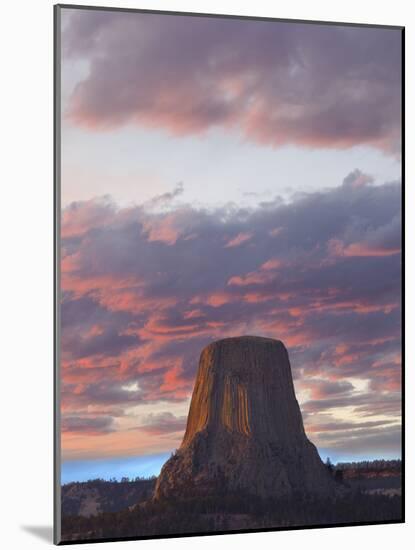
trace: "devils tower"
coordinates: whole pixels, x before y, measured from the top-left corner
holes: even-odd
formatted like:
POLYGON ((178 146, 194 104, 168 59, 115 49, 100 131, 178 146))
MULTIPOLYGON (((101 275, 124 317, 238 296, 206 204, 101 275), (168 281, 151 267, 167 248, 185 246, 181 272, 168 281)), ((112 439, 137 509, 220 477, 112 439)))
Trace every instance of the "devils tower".
POLYGON ((285 497, 300 493, 327 495, 335 491, 335 483, 322 462, 315 447, 308 439, 305 433, 301 413, 295 394, 287 350, 281 341, 253 336, 245 336, 225 339, 212 343, 203 349, 192 397, 185 435, 179 449, 163 466, 156 485, 154 500, 205 496, 235 493, 265 497, 285 497))

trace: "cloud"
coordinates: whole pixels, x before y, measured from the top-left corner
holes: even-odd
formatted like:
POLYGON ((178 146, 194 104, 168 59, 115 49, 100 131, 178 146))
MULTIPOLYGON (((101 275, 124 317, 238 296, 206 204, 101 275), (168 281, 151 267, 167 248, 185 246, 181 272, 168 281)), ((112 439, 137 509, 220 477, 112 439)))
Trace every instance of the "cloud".
POLYGON ((314 379, 307 382, 307 385, 310 390, 311 395, 313 399, 323 399, 327 397, 334 395, 343 394, 350 394, 354 390, 354 386, 350 382, 346 381, 336 381, 332 382, 327 380, 318 380, 314 379))
MULTIPOLYGON (((72 373, 72 380, 68 381, 63 371, 63 382, 61 390, 61 398, 62 410, 70 412, 74 409, 87 412, 89 405, 102 406, 121 406, 136 405, 143 401, 142 390, 130 391, 125 388, 125 384, 117 378, 117 372, 110 372, 101 368, 101 373, 94 373, 97 375, 95 379, 86 381, 81 379, 75 382, 72 373)), ((88 366, 83 368, 88 371, 88 366)))
POLYGON ((379 449, 382 449, 383 453, 395 453, 401 447, 402 431, 401 426, 392 426, 388 428, 376 429, 363 429, 344 433, 342 438, 337 434, 333 434, 327 433, 321 442, 321 445, 328 446, 335 451, 349 454, 353 453, 357 456, 362 455, 370 455, 379 456, 379 449))
MULTIPOLYGON (((325 412, 329 416, 354 414, 356 422, 396 419, 400 416, 401 330, 401 263, 400 246, 401 186, 397 182, 376 186, 367 179, 363 185, 344 184, 332 189, 299 196, 288 204, 276 198, 250 210, 229 206, 210 210, 175 204, 166 210, 143 205, 121 208, 102 200, 75 203, 64 211, 62 234, 62 402, 65 415, 82 418, 100 409, 103 416, 112 416, 111 409, 127 411, 134 406, 156 404, 160 408, 185 402, 190 398, 201 349, 214 339, 244 334, 255 334, 282 339, 288 347, 297 391, 306 417, 325 412), (341 242, 344 250, 354 243, 365 243, 380 250, 396 250, 396 254, 334 254, 332 242, 341 242), (161 226, 168 220, 178 230, 174 240, 154 239, 149 228, 161 226), (251 236, 241 246, 223 246, 242 235, 251 236)), ((180 426, 173 417, 152 418, 152 434, 180 426)), ((338 429, 335 441, 340 444, 343 436, 338 429)), ((319 423, 328 425, 332 420, 326 418, 319 423)))
POLYGON ((367 184, 373 183, 374 179, 373 177, 367 174, 363 173, 359 170, 355 169, 346 176, 343 181, 343 187, 353 189, 364 186, 367 184))
POLYGON ((340 421, 324 423, 320 423, 315 426, 311 426, 307 428, 307 431, 312 433, 327 432, 333 433, 339 431, 355 431, 364 429, 381 428, 389 425, 394 421, 388 420, 381 420, 379 421, 349 422, 340 421))
POLYGON ((384 248, 372 246, 368 243, 363 242, 359 243, 352 243, 346 246, 340 241, 336 240, 332 240, 329 244, 332 252, 337 255, 350 256, 354 257, 387 256, 398 254, 400 254, 401 250, 400 248, 384 248))
POLYGON ((401 32, 397 30, 294 23, 148 14, 136 14, 64 9, 63 60, 80 59, 86 61, 89 68, 87 76, 77 84, 71 96, 67 115, 73 123, 95 130, 107 130, 130 124, 161 128, 176 136, 202 133, 216 127, 232 130, 254 142, 275 147, 291 144, 307 147, 345 148, 361 144, 371 145, 394 155, 400 152, 401 96, 401 32))
POLYGON ((356 393, 353 395, 348 394, 340 397, 336 396, 331 398, 311 400, 307 401, 302 405, 303 409, 306 413, 314 413, 329 412, 334 409, 338 410, 347 407, 352 408, 357 412, 366 412, 365 417, 378 414, 383 415, 391 414, 393 416, 400 411, 401 403, 399 392, 383 392, 379 394, 368 393, 356 393))
POLYGON ((228 248, 239 246, 244 243, 248 241, 252 238, 252 234, 248 233, 240 233, 235 237, 228 241, 225 247, 228 248))
POLYGON ((110 222, 115 214, 115 206, 109 197, 102 197, 93 200, 71 203, 62 213, 61 225, 62 229, 61 233, 62 237, 66 239, 69 245, 71 237, 75 243, 77 238, 81 237, 88 229, 93 228, 104 227, 106 223, 110 222))
POLYGON ((179 182, 173 191, 164 193, 156 196, 146 203, 146 208, 153 207, 160 207, 168 205, 175 199, 183 194, 184 190, 183 184, 179 182))
POLYGON ((93 326, 88 334, 84 336, 65 339, 63 342, 65 349, 72 358, 77 359, 94 355, 118 356, 119 352, 138 345, 139 340, 135 335, 119 334, 116 329, 104 329, 98 326, 93 326))
POLYGON ((89 415, 84 417, 74 416, 63 416, 61 423, 61 430, 64 434, 68 432, 73 433, 81 432, 85 435, 99 435, 106 434, 113 431, 113 418, 109 416, 93 416, 89 415))
POLYGON ((154 435, 170 434, 177 432, 184 432, 186 425, 187 417, 183 416, 177 417, 169 412, 161 412, 159 413, 152 413, 148 415, 143 419, 143 423, 139 426, 139 430, 147 432, 154 435))
MULTIPOLYGON (((331 239, 328 244, 330 252, 334 255, 341 256, 363 257, 374 256, 387 256, 399 254, 401 249, 401 220, 400 213, 388 220, 389 222, 381 226, 374 227, 370 226, 363 227, 358 225, 358 221, 355 222, 355 228, 351 227, 346 237, 346 241, 339 239, 331 239)), ((366 186, 373 182, 372 177, 355 170, 344 179, 343 188, 351 191, 357 188, 366 186)), ((378 205, 376 201, 373 206, 377 209, 378 205)))

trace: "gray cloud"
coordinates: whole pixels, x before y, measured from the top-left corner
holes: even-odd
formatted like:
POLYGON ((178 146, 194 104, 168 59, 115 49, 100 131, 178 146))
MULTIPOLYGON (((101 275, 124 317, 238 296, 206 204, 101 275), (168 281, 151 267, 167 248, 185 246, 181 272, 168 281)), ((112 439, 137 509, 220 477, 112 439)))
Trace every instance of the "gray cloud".
POLYGON ((80 10, 64 10, 63 59, 79 58, 88 60, 89 75, 75 87, 68 114, 74 122, 94 129, 106 129, 130 123, 163 128, 176 135, 204 132, 216 126, 235 129, 254 141, 274 146, 290 143, 310 147, 348 147, 358 144, 369 144, 395 154, 400 148, 401 70, 401 34, 399 30, 316 25, 293 23, 122 13, 80 10))
POLYGON ((87 416, 63 416, 61 424, 61 428, 62 432, 80 432, 92 435, 99 435, 108 433, 114 431, 112 426, 113 422, 113 418, 110 416, 93 416, 89 415, 87 416))
POLYGON ((321 444, 325 446, 329 445, 333 450, 340 451, 346 454, 354 453, 371 454, 378 456, 379 448, 384 452, 395 452, 401 447, 402 431, 401 426, 393 426, 389 428, 370 430, 362 429, 359 433, 353 432, 343 433, 342 438, 338 433, 334 434, 327 433, 321 444))
POLYGON ((138 429, 153 434, 169 434, 179 432, 183 432, 186 426, 187 416, 181 416, 178 417, 169 412, 162 412, 158 413, 153 413, 146 416, 143 420, 138 429))

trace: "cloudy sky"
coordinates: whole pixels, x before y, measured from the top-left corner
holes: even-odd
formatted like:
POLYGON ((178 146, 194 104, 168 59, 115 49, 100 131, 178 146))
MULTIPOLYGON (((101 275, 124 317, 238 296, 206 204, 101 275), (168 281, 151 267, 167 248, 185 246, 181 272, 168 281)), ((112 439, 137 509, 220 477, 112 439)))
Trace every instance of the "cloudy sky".
POLYGON ((329 26, 243 20, 62 9, 62 445, 64 461, 158 455, 180 446, 200 351, 210 340, 251 333, 281 339, 289 350, 296 389, 308 435, 322 452, 339 458, 400 457, 401 322, 400 297, 401 257, 401 118, 401 35, 399 30, 329 26))

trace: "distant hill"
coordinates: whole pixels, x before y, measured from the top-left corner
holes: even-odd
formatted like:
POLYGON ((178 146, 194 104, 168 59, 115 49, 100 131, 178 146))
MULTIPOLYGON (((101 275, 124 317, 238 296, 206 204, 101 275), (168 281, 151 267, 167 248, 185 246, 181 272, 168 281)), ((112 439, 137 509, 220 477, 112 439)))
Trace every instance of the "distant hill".
POLYGON ((334 467, 333 472, 336 479, 340 480, 348 486, 363 493, 375 495, 379 494, 387 496, 400 496, 402 491, 401 487, 402 483, 402 465, 400 460, 375 460, 373 461, 367 461, 343 463, 339 463, 334 467))
MULTIPOLYGON (((155 476, 151 478, 138 478, 131 480, 125 478, 121 481, 105 481, 101 479, 90 480, 86 482, 73 482, 62 486, 62 516, 77 516, 90 517, 105 512, 116 512, 128 509, 136 504, 150 499, 153 495, 157 479, 155 476)), ((376 460, 370 461, 339 463, 332 466, 332 475, 338 480, 355 489, 371 493, 400 494, 401 488, 401 460, 376 460), (337 473, 341 471, 341 477, 337 473)))
POLYGON ((95 516, 103 512, 117 512, 128 508, 133 505, 151 498, 155 487, 156 477, 152 478, 138 478, 135 480, 129 480, 126 478, 122 481, 107 481, 100 479, 91 480, 86 482, 75 482, 63 485, 61 491, 62 516, 79 516, 88 517, 95 516))
POLYGON ((344 480, 357 478, 361 479, 368 478, 391 477, 397 477, 401 476, 401 471, 402 467, 401 460, 375 460, 371 461, 349 462, 338 463, 335 467, 336 471, 342 471, 344 480))

